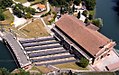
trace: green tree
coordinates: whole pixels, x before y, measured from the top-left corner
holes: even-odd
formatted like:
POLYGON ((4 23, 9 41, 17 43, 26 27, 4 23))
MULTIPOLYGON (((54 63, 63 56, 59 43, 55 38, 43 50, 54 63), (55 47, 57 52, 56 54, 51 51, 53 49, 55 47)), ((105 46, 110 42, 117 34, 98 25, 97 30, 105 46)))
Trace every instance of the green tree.
POLYGON ((84 22, 85 23, 89 23, 90 22, 88 18, 86 18, 84 22))
POLYGON ((10 75, 10 72, 6 69, 4 68, 0 68, 0 75, 10 75))
POLYGON ((97 19, 92 20, 92 23, 98 27, 102 27, 103 25, 102 19, 101 18, 97 18, 97 19))
POLYGON ((20 18, 24 15, 23 14, 21 10, 16 6, 13 8, 13 11, 14 15, 15 15, 20 18))
POLYGON ((96 0, 84 0, 86 4, 86 8, 89 10, 94 10, 96 4, 96 0))
POLYGON ((77 17, 79 19, 81 15, 80 11, 79 10, 77 17))
POLYGON ((85 9, 82 14, 83 15, 86 17, 87 17, 88 13, 87 9, 86 11, 85 9))
POLYGON ((89 14, 89 18, 88 16, 89 20, 91 20, 93 19, 93 15, 91 14, 89 14))
POLYGON ((17 3, 19 4, 16 4, 16 7, 20 10, 21 10, 22 13, 25 13, 24 7, 25 8, 21 3, 17 3))
POLYGON ((12 7, 10 6, 14 3, 13 2, 12 0, 0 0, 0 6, 3 10, 4 9, 8 7, 12 7))
POLYGON ((30 2, 31 2, 36 0, 26 0, 30 2))
POLYGON ((0 21, 6 20, 5 19, 5 17, 3 13, 0 13, 0 21))
POLYGON ((28 17, 28 19, 32 18, 31 14, 29 13, 25 14, 25 16, 26 20, 28 17))
POLYGON ((78 6, 81 2, 81 0, 74 0, 74 4, 78 6))
POLYGON ((89 62, 90 61, 83 57, 77 62, 76 63, 76 64, 84 68, 86 68, 88 66, 89 62))
POLYGON ((1 21, 5 20, 5 14, 4 16, 3 11, 0 7, 0 21, 1 21))
POLYGON ((12 75, 30 75, 30 72, 28 72, 22 69, 17 70, 20 72, 16 73, 12 73, 12 75))
POLYGON ((34 15, 36 10, 35 9, 30 7, 26 7, 25 10, 26 13, 30 13, 30 14, 34 15))

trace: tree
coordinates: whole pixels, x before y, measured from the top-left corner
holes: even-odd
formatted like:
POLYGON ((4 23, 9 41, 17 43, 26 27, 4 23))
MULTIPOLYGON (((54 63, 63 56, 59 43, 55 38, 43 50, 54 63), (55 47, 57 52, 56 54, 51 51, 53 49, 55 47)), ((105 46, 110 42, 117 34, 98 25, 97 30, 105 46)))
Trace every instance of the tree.
POLYGON ((0 75, 10 75, 10 72, 6 69, 4 68, 0 68, 0 75))
POLYGON ((91 20, 93 19, 93 15, 91 14, 89 14, 89 18, 88 16, 89 20, 91 20))
POLYGON ((20 18, 21 18, 23 14, 21 10, 16 6, 13 8, 13 11, 14 15, 15 15, 20 18))
POLYGON ((96 4, 96 0, 84 0, 86 4, 86 8, 89 10, 94 10, 96 4))
POLYGON ((36 11, 34 8, 29 7, 25 7, 21 4, 19 3, 13 6, 13 11, 14 15, 15 15, 20 18, 22 17, 27 18, 31 18, 32 16, 30 15, 34 15, 36 11))
POLYGON ((79 10, 77 18, 79 19, 81 15, 80 11, 79 10))
POLYGON ((81 2, 81 0, 74 0, 74 4, 78 6, 81 2))
POLYGON ((97 18, 97 19, 92 20, 92 23, 98 27, 102 27, 103 25, 102 19, 101 18, 97 18))
POLYGON ((12 0, 0 0, 0 6, 3 10, 4 9, 8 7, 12 7, 10 6, 14 3, 13 2, 12 0))
POLYGON ((29 13, 25 14, 25 16, 26 20, 28 17, 28 19, 32 18, 31 14, 29 13))
POLYGON ((22 69, 18 69, 18 73, 12 73, 12 75, 30 75, 30 72, 26 72, 26 71, 22 69))
POLYGON ((84 22, 84 23, 88 23, 89 21, 89 19, 87 17, 84 22))
POLYGON ((5 17, 3 13, 0 13, 0 21, 6 20, 5 19, 5 17))
POLYGON ((82 14, 83 15, 86 17, 87 17, 88 13, 87 9, 86 11, 85 9, 82 14))
POLYGON ((36 0, 26 0, 30 2, 31 2, 36 0))
POLYGON ((4 16, 3 11, 0 7, 0 21, 1 21, 5 20, 5 14, 4 16))
POLYGON ((30 13, 30 14, 34 15, 36 10, 35 9, 30 7, 26 7, 25 10, 26 13, 30 13))
POLYGON ((89 62, 89 60, 83 57, 79 60, 81 61, 76 62, 76 64, 84 68, 86 68, 88 66, 89 62))

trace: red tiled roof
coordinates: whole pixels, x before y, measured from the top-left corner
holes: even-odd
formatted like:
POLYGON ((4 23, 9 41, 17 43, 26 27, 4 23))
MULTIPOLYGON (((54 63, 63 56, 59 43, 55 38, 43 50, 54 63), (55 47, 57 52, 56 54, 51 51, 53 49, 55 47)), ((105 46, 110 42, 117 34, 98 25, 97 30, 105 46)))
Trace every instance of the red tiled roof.
POLYGON ((64 14, 66 15, 64 15, 55 23, 57 27, 58 27, 69 36, 81 46, 86 50, 92 55, 94 56, 98 53, 100 49, 99 47, 107 44, 110 40, 108 38, 101 34, 97 31, 95 31, 91 29, 86 27, 85 24, 86 23, 84 23, 80 20, 72 16, 68 15, 64 14))
POLYGON ((99 27, 96 26, 90 23, 87 25, 86 24, 87 27, 93 30, 99 30, 99 27))
POLYGON ((42 4, 37 4, 38 7, 42 9, 45 8, 46 8, 46 6, 42 4))

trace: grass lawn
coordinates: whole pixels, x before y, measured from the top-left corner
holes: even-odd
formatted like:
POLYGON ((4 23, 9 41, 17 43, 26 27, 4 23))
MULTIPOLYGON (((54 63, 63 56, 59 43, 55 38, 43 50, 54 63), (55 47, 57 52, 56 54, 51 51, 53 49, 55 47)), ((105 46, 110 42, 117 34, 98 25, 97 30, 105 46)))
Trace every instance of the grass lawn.
POLYGON ((62 69, 64 68, 65 70, 67 68, 68 70, 68 68, 76 70, 89 70, 87 68, 83 68, 78 66, 78 65, 75 64, 75 62, 70 62, 72 63, 68 63, 55 65, 55 67, 62 69))
POLYGON ((117 75, 113 72, 79 72, 81 73, 76 73, 76 75, 80 74, 81 75, 117 75))
POLYGON ((4 13, 5 17, 5 21, 2 21, 3 24, 9 24, 13 22, 14 18, 12 14, 11 14, 9 10, 6 10, 4 13))
POLYGON ((27 2, 27 0, 15 0, 15 1, 23 3, 27 2))
POLYGON ((45 73, 45 74, 51 71, 53 71, 48 68, 44 66, 36 66, 37 69, 43 73, 45 73))
POLYGON ((39 37, 48 36, 49 34, 46 30, 42 22, 40 21, 42 20, 36 19, 38 20, 34 20, 34 22, 32 22, 20 30, 21 31, 25 34, 30 38, 33 38, 36 37, 34 38, 39 37))
MULTIPOLYGON (((27 0, 15 0, 15 1, 23 3, 28 2, 27 0)), ((34 3, 42 1, 43 0, 36 0, 32 2, 30 3, 34 3)))

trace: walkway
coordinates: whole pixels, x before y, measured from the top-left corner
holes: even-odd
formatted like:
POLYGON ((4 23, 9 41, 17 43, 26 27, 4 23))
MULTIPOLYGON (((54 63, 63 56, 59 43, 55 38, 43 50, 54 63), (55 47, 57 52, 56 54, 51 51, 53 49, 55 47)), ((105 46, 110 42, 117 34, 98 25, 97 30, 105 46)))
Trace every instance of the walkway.
POLYGON ((13 35, 14 34, 8 33, 4 33, 4 36, 3 37, 10 46, 12 49, 20 65, 20 67, 24 67, 32 63, 28 60, 28 59, 26 55, 17 41, 13 35))

